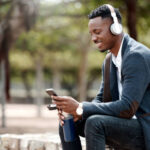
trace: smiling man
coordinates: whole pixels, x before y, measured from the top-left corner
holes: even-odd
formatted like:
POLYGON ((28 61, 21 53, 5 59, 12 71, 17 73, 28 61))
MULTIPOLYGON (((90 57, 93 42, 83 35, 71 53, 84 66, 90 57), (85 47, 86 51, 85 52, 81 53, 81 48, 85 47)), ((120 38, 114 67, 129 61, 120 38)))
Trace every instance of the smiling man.
POLYGON ((118 150, 150 150, 150 133, 149 135, 150 127, 150 51, 147 47, 136 41, 122 31, 121 16, 118 10, 107 4, 108 5, 103 5, 92 11, 89 16, 89 23, 88 25, 92 40, 96 45, 100 52, 109 51, 103 64, 102 75, 102 80, 99 92, 93 101, 80 103, 72 97, 52 96, 59 109, 60 126, 59 131, 62 144, 63 150, 82 150, 79 137, 78 135, 86 137, 86 150, 104 150, 106 144, 118 150), (64 117, 62 111, 72 114, 74 116, 75 126, 77 137, 73 142, 65 142, 64 139, 62 127, 64 123, 64 117))
MULTIPOLYGON (((96 45, 100 51, 100 52, 104 52, 108 50, 111 50, 112 54, 113 53, 116 57, 119 50, 120 45, 123 37, 123 33, 122 32, 118 35, 116 36, 110 32, 110 28, 108 28, 108 26, 110 27, 112 23, 111 20, 111 18, 107 19, 109 18, 104 18, 100 17, 92 18, 94 16, 91 16, 91 18, 89 22, 89 31, 91 35, 92 39, 92 40, 96 45)), ((120 29, 122 27, 119 25, 120 29)), ((121 29, 119 30, 122 31, 121 29)))

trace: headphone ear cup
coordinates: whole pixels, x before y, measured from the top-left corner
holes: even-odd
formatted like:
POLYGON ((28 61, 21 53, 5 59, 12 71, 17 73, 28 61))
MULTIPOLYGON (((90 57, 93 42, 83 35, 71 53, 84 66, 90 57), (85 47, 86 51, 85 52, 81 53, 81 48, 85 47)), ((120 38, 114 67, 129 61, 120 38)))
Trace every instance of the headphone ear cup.
POLYGON ((122 25, 117 23, 113 23, 110 27, 110 30, 113 35, 117 35, 121 34, 122 30, 122 25))

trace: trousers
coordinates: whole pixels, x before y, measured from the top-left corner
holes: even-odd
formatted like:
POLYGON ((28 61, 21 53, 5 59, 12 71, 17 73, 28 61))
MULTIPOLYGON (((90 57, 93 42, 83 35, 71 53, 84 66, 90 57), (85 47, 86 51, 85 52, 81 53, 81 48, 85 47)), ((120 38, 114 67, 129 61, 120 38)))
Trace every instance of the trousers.
POLYGON ((145 149, 144 142, 144 137, 142 129, 140 124, 137 119, 127 119, 110 116, 104 115, 93 115, 84 120, 82 120, 75 122, 76 138, 73 142, 66 142, 64 141, 63 130, 61 126, 59 126, 59 134, 61 141, 63 150, 82 150, 82 148, 79 135, 80 136, 85 137, 86 141, 86 150, 105 150, 106 145, 108 145, 112 148, 116 150, 143 150, 145 149))

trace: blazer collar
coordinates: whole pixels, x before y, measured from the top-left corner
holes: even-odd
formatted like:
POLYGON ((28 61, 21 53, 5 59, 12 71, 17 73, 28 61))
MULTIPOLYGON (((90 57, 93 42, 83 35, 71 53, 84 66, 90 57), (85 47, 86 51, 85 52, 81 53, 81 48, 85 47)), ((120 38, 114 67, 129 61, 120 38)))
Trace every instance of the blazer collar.
POLYGON ((129 35, 128 34, 124 34, 124 39, 122 47, 122 58, 126 52, 127 53, 128 50, 127 47, 129 40, 129 35))

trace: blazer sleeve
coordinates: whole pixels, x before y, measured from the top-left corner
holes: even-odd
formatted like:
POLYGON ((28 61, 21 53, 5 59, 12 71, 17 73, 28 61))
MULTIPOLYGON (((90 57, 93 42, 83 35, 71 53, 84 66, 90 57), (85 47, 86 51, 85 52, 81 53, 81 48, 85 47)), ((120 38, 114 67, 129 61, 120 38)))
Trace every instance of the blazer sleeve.
POLYGON ((104 84, 104 73, 105 59, 104 62, 102 66, 102 78, 99 90, 98 94, 96 96, 92 101, 92 103, 101 103, 103 100, 104 84))
POLYGON ((104 102, 99 103, 93 102, 94 103, 87 102, 83 102, 83 118, 86 118, 94 114, 101 114, 114 116, 124 118, 130 118, 134 115, 140 104, 142 100, 144 93, 145 92, 149 82, 150 74, 146 62, 141 54, 133 52, 131 53, 130 51, 130 55, 127 56, 124 60, 122 66, 123 84, 122 82, 123 88, 123 90, 121 99, 112 102, 102 103, 104 102))

